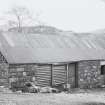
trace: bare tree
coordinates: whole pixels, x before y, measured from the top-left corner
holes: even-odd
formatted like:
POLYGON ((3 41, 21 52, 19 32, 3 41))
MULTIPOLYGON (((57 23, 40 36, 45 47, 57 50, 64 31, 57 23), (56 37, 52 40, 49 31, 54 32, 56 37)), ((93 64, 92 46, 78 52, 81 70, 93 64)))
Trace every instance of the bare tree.
POLYGON ((8 24, 12 27, 17 27, 19 33, 20 32, 22 31, 22 26, 28 22, 30 21, 28 20, 32 20, 32 17, 30 12, 27 8, 23 7, 16 7, 12 8, 9 12, 8 10, 8 14, 9 14, 11 18, 8 20, 8 24))

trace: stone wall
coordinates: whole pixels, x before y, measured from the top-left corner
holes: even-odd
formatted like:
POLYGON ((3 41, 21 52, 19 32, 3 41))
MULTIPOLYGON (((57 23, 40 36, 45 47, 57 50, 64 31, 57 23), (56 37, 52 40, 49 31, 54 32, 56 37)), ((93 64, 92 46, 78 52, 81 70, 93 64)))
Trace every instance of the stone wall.
POLYGON ((100 65, 100 61, 82 61, 78 63, 78 86, 81 88, 92 88, 99 87, 99 86, 104 84, 104 75, 101 75, 101 69, 100 71, 101 66, 100 65))
POLYGON ((33 80, 35 77, 35 65, 33 64, 22 64, 24 65, 20 64, 11 64, 13 65, 9 65, 9 72, 8 70, 9 76, 9 83, 11 86, 11 83, 16 82, 16 86, 20 86, 19 87, 23 86, 24 82, 33 81, 33 80))
POLYGON ((8 69, 9 65, 7 64, 6 60, 2 54, 1 53, 0 51, 0 86, 8 86, 8 69))

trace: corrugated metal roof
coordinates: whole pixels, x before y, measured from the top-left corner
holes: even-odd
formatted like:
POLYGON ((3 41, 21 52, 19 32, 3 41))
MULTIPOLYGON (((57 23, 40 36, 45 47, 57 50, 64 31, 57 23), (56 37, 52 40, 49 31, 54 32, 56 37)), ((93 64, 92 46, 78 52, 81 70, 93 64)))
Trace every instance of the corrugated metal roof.
POLYGON ((84 60, 88 60, 105 59, 105 36, 103 35, 96 35, 90 36, 92 35, 88 35, 85 37, 79 37, 72 34, 68 36, 64 35, 49 35, 31 34, 22 34, 16 33, 6 32, 0 34, 0 50, 5 57, 9 63, 49 63, 66 62, 70 62, 84 60))

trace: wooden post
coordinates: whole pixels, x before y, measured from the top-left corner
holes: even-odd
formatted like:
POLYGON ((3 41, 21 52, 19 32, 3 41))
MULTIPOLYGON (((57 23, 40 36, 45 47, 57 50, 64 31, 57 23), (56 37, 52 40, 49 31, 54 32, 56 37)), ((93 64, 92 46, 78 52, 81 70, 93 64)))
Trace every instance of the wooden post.
POLYGON ((67 64, 66 70, 67 68, 66 75, 66 80, 67 78, 66 82, 68 85, 68 77, 69 73, 68 75, 69 69, 69 64, 67 64))
POLYGON ((76 62, 75 65, 75 88, 78 88, 78 67, 76 62))
POLYGON ((69 64, 67 64, 67 82, 66 87, 69 92, 70 92, 71 87, 69 81, 69 64))
POLYGON ((53 85, 53 65, 51 63, 51 88, 53 85))

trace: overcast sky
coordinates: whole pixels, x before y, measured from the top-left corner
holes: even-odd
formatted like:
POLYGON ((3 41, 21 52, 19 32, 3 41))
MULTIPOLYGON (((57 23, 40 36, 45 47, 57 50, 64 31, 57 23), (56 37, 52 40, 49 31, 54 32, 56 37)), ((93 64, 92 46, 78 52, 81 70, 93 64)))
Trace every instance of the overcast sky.
POLYGON ((0 3, 0 15, 1 17, 2 13, 6 11, 13 6, 19 6, 17 5, 25 6, 35 13, 39 13, 41 14, 40 19, 41 20, 47 24, 53 26, 54 26, 60 29, 67 30, 72 30, 78 32, 86 32, 98 29, 105 29, 105 2, 102 2, 105 0, 1 0, 0 3))

